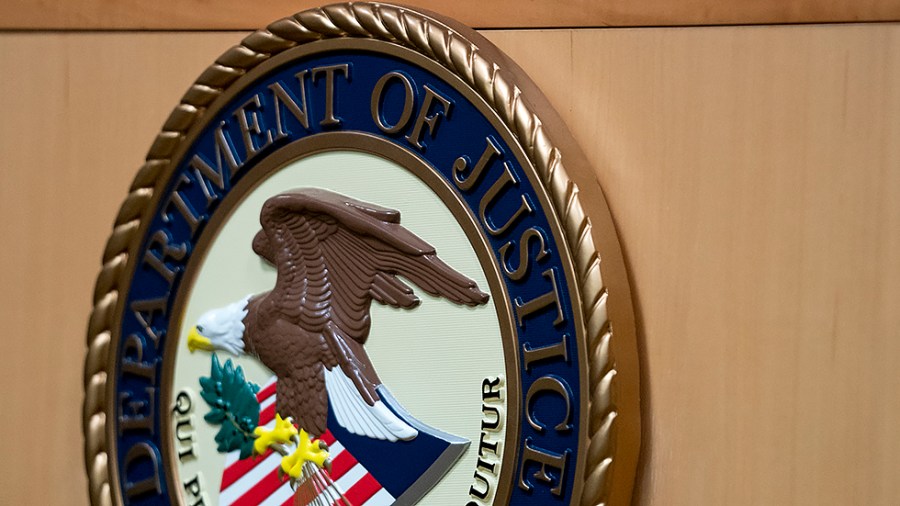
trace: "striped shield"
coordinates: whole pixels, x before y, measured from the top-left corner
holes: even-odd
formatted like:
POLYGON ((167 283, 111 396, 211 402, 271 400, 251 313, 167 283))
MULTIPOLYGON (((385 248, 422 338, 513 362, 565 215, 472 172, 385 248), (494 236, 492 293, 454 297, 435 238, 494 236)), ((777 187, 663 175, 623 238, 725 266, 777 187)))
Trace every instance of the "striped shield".
MULTIPOLYGON (((323 469, 306 477, 294 488, 286 477, 280 476, 279 470, 281 455, 270 450, 266 454, 239 459, 239 450, 228 452, 220 486, 220 504, 224 506, 286 506, 290 505, 381 506, 416 503, 449 470, 469 445, 468 441, 439 431, 420 422, 407 413, 383 386, 379 386, 379 394, 388 408, 404 421, 420 432, 413 440, 392 442, 372 439, 350 433, 339 424, 330 410, 328 418, 328 430, 318 437, 327 444, 332 463, 330 472, 323 469)), ((259 427, 273 428, 275 421, 276 378, 272 377, 257 393, 260 409, 259 427)))

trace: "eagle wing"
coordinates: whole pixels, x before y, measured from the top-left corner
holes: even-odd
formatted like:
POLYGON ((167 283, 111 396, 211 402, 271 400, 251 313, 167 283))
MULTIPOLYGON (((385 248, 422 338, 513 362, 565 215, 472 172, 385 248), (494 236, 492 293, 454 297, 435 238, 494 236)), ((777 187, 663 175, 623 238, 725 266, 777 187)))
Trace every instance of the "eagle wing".
POLYGON ((373 299, 381 303, 402 308, 412 308, 420 302, 412 289, 401 276, 431 295, 444 297, 456 303, 473 306, 485 303, 489 296, 477 288, 477 284, 439 259, 433 247, 401 225, 399 212, 357 200, 322 189, 303 189, 278 194, 265 202, 260 217, 262 228, 253 239, 253 250, 277 268, 277 283, 266 299, 284 318, 323 338, 329 352, 322 357, 323 368, 315 372, 317 386, 327 379, 329 396, 339 420, 360 419, 363 413, 394 436, 404 439, 411 437, 407 426, 382 405, 377 390, 381 382, 363 347, 370 330, 370 306, 373 299), (400 423, 397 430, 389 426, 400 423))
POLYGON ((283 193, 270 198, 264 206, 261 216, 262 229, 254 238, 253 248, 261 257, 276 265, 278 277, 274 291, 279 308, 287 314, 298 316, 310 328, 332 322, 343 335, 362 343, 367 339, 370 326, 369 306, 372 300, 399 308, 414 308, 420 301, 411 287, 397 276, 402 276, 429 294, 444 297, 455 303, 473 306, 485 303, 488 297, 473 280, 456 271, 441 260, 433 247, 401 225, 399 212, 354 199, 322 189, 303 189, 283 193))

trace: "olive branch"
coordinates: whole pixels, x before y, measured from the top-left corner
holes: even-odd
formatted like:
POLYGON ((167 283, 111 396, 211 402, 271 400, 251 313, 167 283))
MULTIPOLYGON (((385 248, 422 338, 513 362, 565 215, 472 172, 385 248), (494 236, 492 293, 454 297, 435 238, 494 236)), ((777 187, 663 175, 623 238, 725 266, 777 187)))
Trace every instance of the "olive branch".
POLYGON ((260 387, 246 380, 241 366, 235 367, 230 359, 226 360, 224 366, 220 364, 218 357, 213 352, 211 364, 210 377, 200 377, 201 396, 212 409, 203 417, 208 423, 221 426, 214 439, 218 443, 217 450, 222 453, 239 450, 241 460, 253 454, 255 438, 254 431, 257 427, 260 413, 260 405, 256 397, 260 387))
POLYGON ((200 377, 201 396, 212 409, 203 417, 208 423, 221 426, 214 439, 218 443, 217 451, 225 453, 240 449, 240 459, 264 454, 269 448, 283 456, 279 472, 288 474, 293 484, 306 473, 308 477, 317 473, 312 463, 319 467, 327 466, 327 446, 320 441, 311 439, 305 431, 294 426, 291 417, 284 419, 276 413, 275 427, 270 430, 258 426, 260 406, 256 396, 261 387, 246 379, 242 368, 233 364, 231 359, 227 359, 223 366, 214 352, 211 361, 210 377, 200 377))

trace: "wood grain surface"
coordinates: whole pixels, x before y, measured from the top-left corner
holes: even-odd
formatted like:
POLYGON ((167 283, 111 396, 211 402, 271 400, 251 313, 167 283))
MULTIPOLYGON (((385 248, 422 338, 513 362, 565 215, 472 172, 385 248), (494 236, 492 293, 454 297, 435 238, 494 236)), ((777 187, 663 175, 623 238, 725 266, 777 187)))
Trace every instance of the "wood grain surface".
MULTIPOLYGON (((698 25, 888 21, 900 21, 900 0, 576 0, 495 0, 487 2, 476 0, 405 0, 398 3, 429 9, 454 18, 476 28, 519 28, 698 25)), ((0 4, 0 29, 126 30, 141 29, 168 30, 199 30, 256 29, 276 19, 327 3, 319 0, 273 0, 263 3, 240 0, 158 0, 151 2, 136 0, 6 0, 0 4)))
MULTIPOLYGON (((594 164, 616 220, 633 280, 642 352, 645 444, 637 505, 821 505, 826 504, 894 505, 900 492, 900 373, 900 142, 900 25, 861 25, 528 31, 491 31, 486 34, 521 65, 547 93, 594 164)), ((157 130, 186 87, 222 51, 242 37, 239 33, 0 34, 0 287, 0 354, 5 364, 0 369, 0 504, 86 504, 80 415, 84 332, 101 251, 120 201, 157 130)))

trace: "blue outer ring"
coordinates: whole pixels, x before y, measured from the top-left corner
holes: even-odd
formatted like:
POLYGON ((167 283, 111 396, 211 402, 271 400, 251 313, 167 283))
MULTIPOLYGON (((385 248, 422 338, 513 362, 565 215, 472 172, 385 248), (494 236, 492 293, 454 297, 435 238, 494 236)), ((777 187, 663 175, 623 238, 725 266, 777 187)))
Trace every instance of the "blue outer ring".
MULTIPOLYGON (((488 213, 488 220, 499 226, 519 208, 521 194, 535 210, 497 238, 485 232, 496 263, 504 265, 498 249, 511 240, 519 246, 521 233, 532 226, 542 232, 547 252, 520 282, 504 277, 511 307, 546 293, 552 286, 543 272, 552 271, 557 285, 563 322, 554 326, 558 311, 552 306, 536 312, 516 327, 517 346, 533 348, 552 345, 565 338, 570 353, 569 360, 534 363, 527 371, 520 362, 522 424, 515 466, 511 489, 510 504, 571 504, 575 483, 581 419, 581 362, 571 355, 581 348, 576 344, 577 326, 567 276, 561 238, 555 237, 550 223, 551 209, 542 208, 541 188, 535 188, 502 134, 481 111, 450 83, 431 72, 395 56, 365 50, 334 50, 294 59, 262 75, 225 104, 213 118, 209 119, 166 183, 136 257, 141 263, 135 268, 124 305, 114 379, 115 419, 111 420, 117 439, 115 458, 120 471, 118 477, 125 504, 168 504, 176 502, 163 477, 160 490, 131 496, 123 493, 162 466, 162 426, 169 408, 160 404, 162 357, 174 302, 187 264, 206 223, 235 184, 269 154, 291 142, 323 132, 344 131, 366 132, 416 152, 453 188, 475 216, 479 216, 479 202, 503 169, 503 163, 492 163, 479 185, 464 193, 454 183, 452 169, 455 159, 465 154, 474 165, 485 148, 485 138, 490 138, 501 150, 499 161, 506 162, 519 181, 514 190, 503 193, 488 213), (197 154, 215 168, 216 130, 221 126, 237 159, 248 158, 234 114, 236 110, 257 94, 261 97, 261 128, 273 128, 273 105, 268 86, 278 81, 297 99, 297 74, 304 69, 349 63, 349 78, 335 77, 335 115, 342 123, 338 126, 320 126, 326 95, 325 78, 307 82, 310 129, 304 128, 292 114, 281 114, 286 137, 276 141, 250 160, 221 188, 206 184, 217 200, 210 202, 188 162, 197 154), (397 134, 385 134, 370 114, 371 91, 380 77, 389 72, 400 72, 414 84, 416 111, 423 101, 425 84, 451 102, 449 113, 440 118, 434 136, 425 131, 422 150, 415 150, 406 138, 414 121, 397 134), (541 467, 531 460, 523 467, 522 456, 525 443, 566 457, 567 466, 564 474, 549 470, 554 487, 561 478, 560 495, 552 494, 549 486, 534 477, 541 467), (566 406, 559 396, 537 394, 527 406, 524 395, 539 377, 550 377, 564 384, 572 400, 569 428, 553 428, 566 406), (161 254, 153 234, 164 233, 169 243, 184 246, 184 256, 164 258, 166 267, 175 273, 172 281, 167 280, 144 259, 161 254), (177 191, 201 220, 194 232, 182 216, 167 206, 169 195, 177 191), (140 314, 132 310, 136 302, 165 298, 165 311, 140 314), (126 467, 126 458, 137 445, 151 449, 157 459, 133 458, 126 467), (128 428, 122 417, 140 418, 144 415, 151 421, 150 428, 128 428), (548 420, 546 430, 538 431, 525 421, 528 408, 534 421, 548 420), (137 362, 155 374, 136 374, 122 364, 137 362), (141 341, 142 353, 137 356, 132 335, 141 341), (517 486, 521 474, 530 488, 517 486)), ((393 86, 384 94, 383 120, 390 125, 402 114, 404 98, 401 87, 393 86)), ((506 265, 513 268, 519 263, 516 257, 506 265)))

